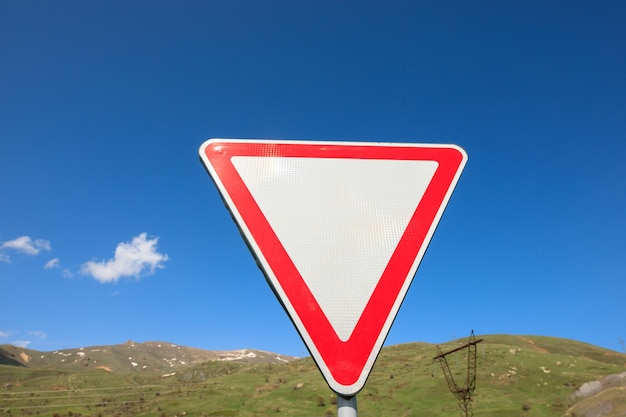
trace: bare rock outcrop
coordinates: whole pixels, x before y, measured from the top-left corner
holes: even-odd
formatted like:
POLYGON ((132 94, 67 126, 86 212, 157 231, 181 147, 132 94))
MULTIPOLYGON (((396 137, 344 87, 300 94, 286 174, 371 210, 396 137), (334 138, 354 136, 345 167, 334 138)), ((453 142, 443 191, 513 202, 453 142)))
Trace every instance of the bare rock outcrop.
POLYGON ((565 414, 565 417, 626 417, 626 371, 618 374, 613 374, 596 381, 592 381, 582 384, 570 398, 572 405, 565 414))

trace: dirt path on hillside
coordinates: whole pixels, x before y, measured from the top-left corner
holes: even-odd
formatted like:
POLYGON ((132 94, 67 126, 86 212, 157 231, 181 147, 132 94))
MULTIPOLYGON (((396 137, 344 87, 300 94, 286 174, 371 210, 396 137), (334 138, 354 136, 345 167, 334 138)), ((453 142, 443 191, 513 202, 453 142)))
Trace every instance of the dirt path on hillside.
POLYGON ((535 342, 533 340, 522 338, 524 337, 520 337, 520 339, 529 344, 530 346, 531 344, 531 349, 535 351, 545 353, 549 353, 549 351, 547 349, 537 346, 535 342))

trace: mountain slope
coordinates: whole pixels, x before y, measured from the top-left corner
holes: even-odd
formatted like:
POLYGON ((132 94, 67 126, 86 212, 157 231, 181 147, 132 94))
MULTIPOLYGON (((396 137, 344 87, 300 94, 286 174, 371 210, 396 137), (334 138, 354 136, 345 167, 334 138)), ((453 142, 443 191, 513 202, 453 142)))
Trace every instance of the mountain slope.
POLYGON ((53 352, 41 352, 9 345, 0 345, 0 363, 8 365, 16 365, 37 369, 47 369, 70 370, 75 372, 93 369, 100 369, 105 371, 124 374, 138 372, 150 373, 157 372, 169 372, 188 367, 192 365, 208 361, 234 361, 246 363, 278 363, 287 362, 297 358, 251 349, 246 349, 234 351, 213 351, 181 346, 165 342, 150 342, 140 343, 131 341, 122 344, 58 350, 53 352))
MULTIPOLYGON (((230 361, 210 361, 184 367, 168 373, 135 370, 127 373, 106 372, 90 367, 79 372, 55 369, 41 369, 13 366, 0 366, 0 412, 9 412, 13 415, 51 415, 116 416, 238 416, 242 417, 287 415, 295 417, 336 416, 336 395, 330 391, 310 357, 283 363, 257 363, 230 361)), ((569 410, 569 417, 623 417, 619 404, 611 409, 596 409, 592 416, 576 408, 581 400, 572 400, 572 394, 585 383, 623 372, 626 368, 626 355, 571 340, 530 336, 485 335, 477 350, 477 385, 472 402, 475 417, 561 417, 569 410)), ((458 417, 457 399, 450 393, 439 365, 432 360, 437 353, 436 347, 425 342, 384 347, 364 388, 358 395, 359 416, 401 416, 458 417)), ((462 350, 448 357, 452 374, 459 385, 463 385, 467 366, 466 352, 462 350)), ((460 346, 468 340, 459 340, 440 345, 444 351, 460 346)), ((620 396, 623 391, 605 393, 620 396)), ((127 352, 131 347, 121 345, 127 352)))
POLYGON ((24 366, 23 362, 19 360, 19 356, 16 356, 14 346, 8 346, 10 345, 4 346, 0 345, 0 365, 24 366))

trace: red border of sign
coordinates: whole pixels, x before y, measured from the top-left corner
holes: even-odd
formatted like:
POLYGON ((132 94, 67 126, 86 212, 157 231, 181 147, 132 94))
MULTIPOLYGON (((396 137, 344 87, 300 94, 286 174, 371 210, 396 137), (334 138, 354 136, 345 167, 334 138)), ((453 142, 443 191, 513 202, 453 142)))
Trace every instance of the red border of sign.
POLYGON ((277 296, 282 302, 332 389, 343 395, 354 395, 362 388, 387 334, 442 213, 467 159, 465 151, 453 145, 429 145, 405 144, 240 140, 211 139, 203 144, 200 151, 201 158, 217 185, 229 209, 234 215, 239 227, 261 265, 277 296), (397 160, 420 160, 435 161, 439 164, 435 173, 397 246, 349 340, 341 341, 243 181, 237 172, 231 160, 234 156, 255 156, 397 160))

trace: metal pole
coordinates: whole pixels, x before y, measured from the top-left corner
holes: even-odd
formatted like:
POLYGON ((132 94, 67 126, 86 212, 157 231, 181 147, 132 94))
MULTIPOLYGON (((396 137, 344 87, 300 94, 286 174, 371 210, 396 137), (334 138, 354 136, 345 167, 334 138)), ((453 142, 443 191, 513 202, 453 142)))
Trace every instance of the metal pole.
POLYGON ((338 394, 337 399, 337 411, 338 409, 337 417, 357 417, 356 395, 349 397, 344 397, 338 394))

